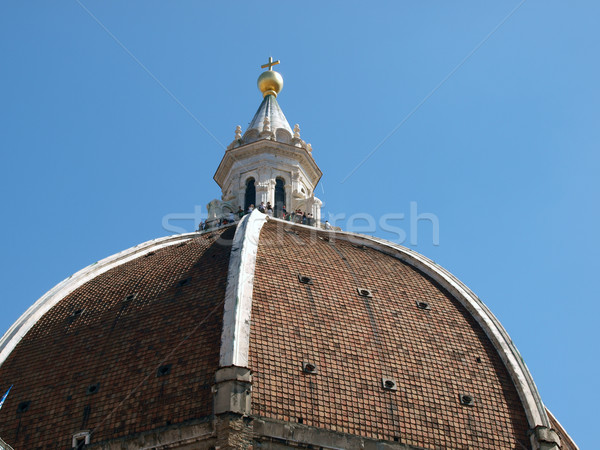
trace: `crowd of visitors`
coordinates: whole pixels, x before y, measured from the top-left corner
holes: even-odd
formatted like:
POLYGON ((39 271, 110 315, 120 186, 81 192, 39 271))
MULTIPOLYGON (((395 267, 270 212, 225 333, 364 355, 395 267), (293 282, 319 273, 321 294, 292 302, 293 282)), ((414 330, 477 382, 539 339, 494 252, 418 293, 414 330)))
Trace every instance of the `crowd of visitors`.
MULTIPOLYGON (((300 208, 291 212, 287 212, 285 204, 280 211, 275 211, 270 202, 265 203, 261 202, 257 208, 261 213, 266 214, 271 217, 275 217, 295 223, 312 226, 316 226, 316 221, 311 213, 302 212, 300 208)), ((203 231, 239 221, 244 215, 249 214, 255 209, 255 205, 251 204, 245 212, 240 206, 236 212, 230 211, 218 219, 202 221, 199 225, 198 231, 203 231)), ((330 224, 327 222, 323 225, 326 227, 330 224)))
POLYGON ((284 207, 281 217, 282 219, 293 222, 311 226, 315 226, 316 222, 312 214, 313 213, 309 213, 303 212, 299 209, 291 212, 287 212, 284 207))

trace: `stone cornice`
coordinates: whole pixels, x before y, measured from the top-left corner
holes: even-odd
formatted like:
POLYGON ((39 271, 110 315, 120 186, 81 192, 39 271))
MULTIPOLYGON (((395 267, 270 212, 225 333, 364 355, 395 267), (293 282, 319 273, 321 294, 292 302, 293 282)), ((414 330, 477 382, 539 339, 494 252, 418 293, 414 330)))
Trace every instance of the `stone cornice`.
POLYGON ((296 160, 301 165, 313 186, 316 186, 322 176, 322 172, 316 163, 310 152, 307 149, 266 139, 262 139, 239 147, 228 149, 225 153, 221 162, 213 178, 222 189, 229 174, 233 166, 236 161, 260 155, 262 153, 270 154, 276 156, 281 156, 296 160))

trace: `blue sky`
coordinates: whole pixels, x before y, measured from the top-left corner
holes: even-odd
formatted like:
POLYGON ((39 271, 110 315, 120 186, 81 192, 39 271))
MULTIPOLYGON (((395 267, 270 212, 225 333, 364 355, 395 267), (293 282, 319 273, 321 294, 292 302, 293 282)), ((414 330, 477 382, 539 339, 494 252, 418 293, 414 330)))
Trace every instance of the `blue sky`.
MULTIPOLYGON (((97 1, 19 2, 6 0, 0 6, 0 124, 2 219, 0 223, 2 240, 0 329, 2 333, 38 298, 58 282, 91 263, 146 240, 170 234, 162 225, 165 214, 190 214, 221 194, 212 177, 237 125, 247 126, 262 98, 254 83, 269 55, 283 62, 277 68, 286 82, 278 100, 292 126, 297 122, 325 176, 315 193, 325 202, 323 214, 367 214, 377 219, 390 212, 406 216, 395 224, 410 234, 410 203, 416 202, 419 213, 432 213, 440 220, 439 245, 433 245, 431 223, 418 222, 418 243, 410 246, 447 268, 477 293, 502 322, 527 362, 545 402, 582 448, 591 448, 595 442, 598 364, 598 208, 600 64, 598 59, 600 3, 591 1, 432 2, 219 2, 97 1), (366 163, 355 167, 397 127, 366 163)), ((373 234, 390 239, 398 237, 379 228, 373 234)), ((179 224, 192 231, 192 221, 179 224)))

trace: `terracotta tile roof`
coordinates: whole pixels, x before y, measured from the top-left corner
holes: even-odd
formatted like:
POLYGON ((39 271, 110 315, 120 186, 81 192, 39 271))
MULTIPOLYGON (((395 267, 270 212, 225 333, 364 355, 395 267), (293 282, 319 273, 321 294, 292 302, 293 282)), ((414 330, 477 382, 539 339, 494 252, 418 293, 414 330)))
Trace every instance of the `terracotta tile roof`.
POLYGON ((193 239, 182 245, 174 245, 135 259, 101 274, 67 296, 42 317, 21 341, 0 368, 0 381, 15 385, 0 413, 0 435, 15 448, 70 448, 72 433, 82 429, 92 429, 94 442, 212 415, 212 395, 210 390, 218 364, 222 323, 222 306, 226 283, 230 247, 217 242, 219 235, 232 240, 234 229, 230 228, 193 239), (157 369, 161 364, 170 365, 165 374, 158 377, 157 369), (18 405, 30 402, 26 411, 17 413, 18 405))
MULTIPOLYGON (((530 449, 527 417, 514 385, 495 348, 471 314, 452 295, 425 274, 406 263, 372 248, 354 244, 338 235, 272 220, 263 225, 256 255, 248 363, 253 373, 252 416, 297 423, 367 438, 395 441, 420 448, 530 449)), ((15 385, 0 413, 0 436, 15 448, 68 448, 74 432, 93 429, 92 443, 213 417, 213 380, 219 365, 224 300, 234 228, 226 228, 148 253, 98 275, 59 301, 32 327, 0 367, 1 385, 15 385)), ((553 417, 549 416, 566 449, 577 448, 553 417)))
POLYGON ((484 332, 460 303, 426 276, 407 264, 373 249, 356 247, 346 240, 325 241, 309 230, 297 227, 286 232, 281 223, 270 221, 261 230, 255 273, 250 344, 250 367, 254 372, 253 413, 261 416, 304 424, 372 438, 390 440, 427 448, 530 448, 527 420, 517 392, 500 358, 484 332), (386 390, 381 383, 384 376, 397 382, 397 390, 386 390), (460 394, 472 395, 473 406, 460 404, 460 394), (305 373, 302 366, 306 361, 315 365, 317 373, 305 373), (312 278, 312 284, 301 283, 298 274, 312 278), (359 295, 357 288, 368 289, 373 297, 359 295), (415 302, 427 302, 429 309, 420 309, 415 302))

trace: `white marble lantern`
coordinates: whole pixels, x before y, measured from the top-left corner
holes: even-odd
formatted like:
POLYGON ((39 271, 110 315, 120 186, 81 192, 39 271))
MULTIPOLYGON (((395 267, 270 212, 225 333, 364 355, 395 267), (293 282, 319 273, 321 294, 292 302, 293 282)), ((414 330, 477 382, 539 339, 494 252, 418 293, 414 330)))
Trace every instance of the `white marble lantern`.
POLYGON ((301 139, 298 124, 292 130, 275 97, 283 84, 281 77, 275 72, 270 70, 263 73, 259 79, 259 87, 263 92, 264 98, 248 128, 242 136, 241 127, 237 126, 235 139, 228 147, 216 172, 214 178, 223 191, 221 200, 213 200, 209 205, 209 220, 225 217, 230 211, 235 212, 241 207, 245 212, 250 204, 271 203, 275 211, 275 216, 280 216, 284 205, 288 212, 298 210, 312 215, 316 224, 320 223, 322 202, 313 194, 322 174, 313 157, 311 145, 301 139))

